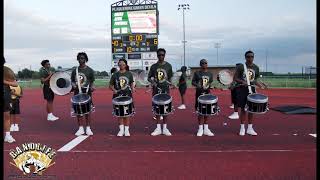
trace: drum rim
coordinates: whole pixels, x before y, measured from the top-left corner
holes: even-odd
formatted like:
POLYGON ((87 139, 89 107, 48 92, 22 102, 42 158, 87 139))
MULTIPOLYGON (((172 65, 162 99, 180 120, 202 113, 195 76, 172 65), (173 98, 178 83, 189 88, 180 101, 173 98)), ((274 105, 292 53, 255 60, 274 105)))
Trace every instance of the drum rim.
POLYGON ((172 101, 172 96, 168 94, 165 95, 171 96, 169 97, 171 98, 165 101, 161 101, 161 102, 154 99, 156 95, 157 96, 162 94, 157 94, 152 97, 152 102, 157 105, 166 105, 171 103, 172 101))
POLYGON ((132 97, 128 96, 119 96, 112 99, 113 106, 114 105, 128 105, 132 103, 133 102, 132 97), (117 99, 121 97, 129 97, 130 99, 130 100, 119 102, 120 101, 115 101, 115 99, 117 99))
POLYGON ((82 95, 84 94, 76 94, 78 95, 74 95, 73 97, 71 97, 71 102, 74 104, 85 104, 89 102, 90 100, 91 102, 91 96, 86 94, 84 95, 87 95, 89 98, 87 100, 80 102, 74 102, 72 98, 74 97, 74 96, 82 95))
POLYGON ((219 79, 219 82, 224 85, 230 85, 233 81, 232 77, 230 76, 230 80, 228 81, 224 80, 226 79, 221 78, 223 73, 225 73, 225 72, 229 74, 230 75, 230 71, 228 70, 224 70, 226 69, 219 71, 218 75, 219 79))
POLYGON ((214 95, 210 94, 203 94, 205 95, 200 95, 197 99, 199 103, 206 104, 213 104, 218 102, 218 97, 214 95), (217 98, 213 100, 206 100, 206 101, 199 99, 199 98, 203 96, 207 96, 208 95, 214 96, 217 98))
POLYGON ((247 97, 247 101, 255 103, 267 103, 268 101, 268 97, 262 94, 258 93, 252 93, 254 94, 249 94, 247 97), (256 99, 250 98, 251 95, 255 95, 258 94, 262 95, 266 97, 266 99, 261 100, 263 99, 256 99))

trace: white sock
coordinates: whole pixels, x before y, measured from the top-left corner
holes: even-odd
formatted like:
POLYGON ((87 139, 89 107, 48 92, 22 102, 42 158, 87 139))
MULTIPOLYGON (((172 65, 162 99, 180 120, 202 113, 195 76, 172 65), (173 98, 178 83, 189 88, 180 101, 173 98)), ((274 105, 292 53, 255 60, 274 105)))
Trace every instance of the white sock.
POLYGON ((79 126, 79 129, 83 129, 84 131, 84 127, 83 126, 79 126))
POLYGON ((203 125, 199 125, 199 129, 202 129, 203 131, 203 125))
POLYGON ((119 129, 122 130, 124 129, 124 125, 122 123, 120 126, 119 124, 119 129))
POLYGON ((204 124, 204 129, 208 129, 208 124, 204 124))
POLYGON ((129 130, 129 126, 124 126, 125 131, 128 131, 129 130))
POLYGON ((163 124, 163 129, 167 129, 167 124, 163 124))
POLYGON ((161 124, 157 124, 157 128, 160 129, 161 129, 161 124))
POLYGON ((249 128, 252 129, 253 124, 248 124, 248 130, 249 128))
POLYGON ((14 126, 18 126, 18 124, 14 124, 14 126))
POLYGON ((53 113, 48 113, 48 116, 53 116, 53 113))
POLYGON ((244 124, 240 124, 242 130, 243 128, 244 130, 245 126, 244 124))
POLYGON ((238 115, 238 112, 235 112, 233 113, 238 115))
POLYGON ((90 128, 90 126, 86 126, 86 128, 90 128))
POLYGON ((6 136, 10 136, 10 131, 8 132, 6 132, 6 136))

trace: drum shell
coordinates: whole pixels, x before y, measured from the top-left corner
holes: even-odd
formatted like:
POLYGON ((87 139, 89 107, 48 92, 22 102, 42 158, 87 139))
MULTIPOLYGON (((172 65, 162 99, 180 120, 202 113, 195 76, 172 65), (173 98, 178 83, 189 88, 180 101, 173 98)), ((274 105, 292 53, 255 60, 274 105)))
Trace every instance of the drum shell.
POLYGON ((157 94, 153 96, 152 101, 152 110, 155 115, 167 115, 171 113, 172 113, 173 109, 172 104, 172 97, 170 95, 166 94, 157 94))
POLYGON ((212 96, 214 95, 209 94, 205 94, 198 97, 198 101, 197 112, 199 115, 207 116, 212 115, 217 115, 220 110, 220 109, 218 105, 218 97, 215 96, 212 98, 208 100, 201 99, 201 97, 208 96, 212 96))
POLYGON ((134 115, 134 111, 133 102, 132 98, 128 96, 119 96, 117 97, 116 97, 112 100, 113 104, 113 115, 117 117, 129 117, 133 115, 134 115), (124 99, 128 99, 123 101, 124 100, 117 101, 122 98, 124 99))
POLYGON ((78 94, 74 96, 71 99, 72 108, 74 112, 74 114, 82 116, 91 112, 92 108, 92 100, 90 96, 86 94, 78 94), (76 97, 75 99, 76 96, 80 97, 81 96, 85 97, 78 101, 76 97))
POLYGON ((268 108, 269 104, 268 103, 268 97, 265 96, 261 94, 255 93, 254 94, 250 94, 247 96, 246 111, 250 112, 251 113, 258 114, 262 114, 266 113, 269 109, 268 108), (253 97, 260 96, 260 98, 258 99, 253 97))

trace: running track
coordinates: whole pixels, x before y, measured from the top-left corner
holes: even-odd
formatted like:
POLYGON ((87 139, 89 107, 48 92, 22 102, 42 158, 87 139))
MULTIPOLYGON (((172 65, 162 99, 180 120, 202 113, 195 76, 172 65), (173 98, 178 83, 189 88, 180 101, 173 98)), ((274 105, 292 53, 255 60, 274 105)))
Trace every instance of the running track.
MULTIPOLYGON (((316 179, 316 138, 308 134, 316 134, 316 115, 287 115, 271 110, 263 115, 256 115, 254 127, 258 134, 256 137, 248 136, 241 137, 237 135, 239 128, 239 121, 226 118, 233 112, 230 108, 230 92, 217 90, 213 91, 218 97, 221 113, 209 122, 209 126, 215 133, 215 137, 196 137, 197 126, 196 115, 193 111, 194 95, 194 89, 188 89, 187 94, 187 110, 177 110, 170 117, 168 127, 174 136, 169 137, 161 136, 153 137, 149 135, 155 127, 151 111, 151 93, 145 93, 146 89, 138 89, 134 96, 136 109, 136 114, 133 119, 130 130, 131 138, 124 137, 120 138, 115 136, 118 130, 116 119, 112 116, 111 91, 103 88, 95 91, 93 99, 97 111, 92 115, 94 120, 92 128, 94 135, 86 138, 79 144, 69 151, 58 153, 54 160, 55 164, 46 170, 44 174, 60 180, 75 180, 132 179, 136 180, 153 179, 195 179, 199 180, 208 179, 316 179)), ((55 113, 61 119, 52 123, 46 120, 45 105, 41 89, 25 89, 21 105, 22 112, 21 116, 23 120, 20 126, 21 131, 12 133, 17 143, 4 145, 4 179, 8 179, 13 175, 23 175, 18 169, 10 164, 9 150, 26 142, 39 142, 58 150, 77 137, 73 134, 77 131, 77 124, 75 119, 70 117, 70 101, 71 95, 55 97, 55 113)), ((259 92, 269 96, 270 107, 293 104, 316 107, 316 89, 271 89, 269 90, 261 90, 259 92)), ((180 98, 177 90, 172 90, 175 108, 179 105, 180 98)))

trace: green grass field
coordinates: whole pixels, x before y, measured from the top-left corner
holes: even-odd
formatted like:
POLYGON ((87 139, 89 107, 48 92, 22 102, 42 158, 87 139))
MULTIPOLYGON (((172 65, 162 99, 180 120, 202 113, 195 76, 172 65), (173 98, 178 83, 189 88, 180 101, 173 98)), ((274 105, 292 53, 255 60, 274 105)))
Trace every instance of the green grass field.
MULTIPOLYGON (((296 78, 292 79, 286 78, 261 78, 262 81, 266 83, 269 87, 270 88, 316 88, 316 79, 308 79, 296 78)), ((40 80, 36 79, 35 79, 31 81, 25 81, 19 82, 19 83, 22 88, 40 88, 41 86, 40 80)), ((109 79, 96 79, 95 84, 96 87, 107 87, 109 83, 109 79)), ((213 85, 219 87, 224 87, 219 82, 215 81, 214 81, 213 85)), ((191 80, 187 80, 188 87, 191 87, 191 80)), ((141 86, 138 82, 137 85, 139 87, 141 86)), ((177 82, 174 83, 177 84, 177 82)))

